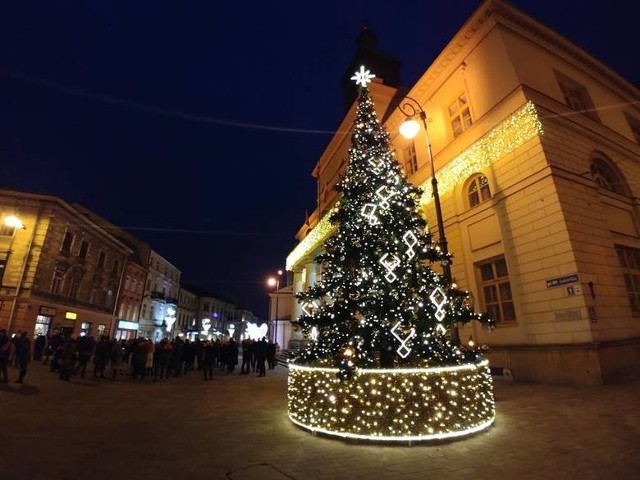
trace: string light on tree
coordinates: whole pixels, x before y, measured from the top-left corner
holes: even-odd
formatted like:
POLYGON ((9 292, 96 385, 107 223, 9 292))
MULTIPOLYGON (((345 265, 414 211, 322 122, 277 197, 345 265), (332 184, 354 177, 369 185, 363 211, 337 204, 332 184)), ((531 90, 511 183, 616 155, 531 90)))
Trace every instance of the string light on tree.
POLYGON ((395 440, 445 438, 463 435, 490 426, 495 414, 489 369, 477 350, 472 352, 451 343, 442 322, 489 321, 481 314, 473 312, 463 300, 465 294, 434 271, 430 265, 449 260, 449 254, 436 247, 418 207, 423 191, 409 182, 390 148, 389 136, 378 120, 368 88, 374 75, 363 66, 351 78, 360 86, 346 175, 336 186, 340 199, 322 228, 327 236, 317 260, 322 272, 321 279, 296 296, 304 312, 297 320, 309 343, 290 364, 288 391, 289 417, 297 424, 311 430, 353 438, 395 440))

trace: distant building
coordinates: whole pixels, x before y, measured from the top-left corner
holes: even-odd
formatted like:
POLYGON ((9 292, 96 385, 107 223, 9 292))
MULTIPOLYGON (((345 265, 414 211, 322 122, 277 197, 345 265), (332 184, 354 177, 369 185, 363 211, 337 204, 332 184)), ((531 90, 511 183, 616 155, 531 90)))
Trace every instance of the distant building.
POLYGON ((0 327, 7 329, 10 334, 26 330, 29 336, 47 335, 56 330, 67 334, 100 336, 112 334, 114 314, 119 287, 127 260, 133 253, 132 249, 70 204, 55 196, 0 190, 0 270, 2 274, 0 290, 0 327), (22 226, 10 227, 6 222, 9 217, 18 219, 22 226))
POLYGON ((293 297, 293 286, 290 284, 281 287, 275 291, 269 292, 269 327, 271 331, 269 338, 276 343, 280 348, 289 349, 300 345, 290 345, 293 334, 291 320, 293 297))
POLYGON ((211 325, 205 321, 203 325, 198 319, 198 311, 199 301, 198 294, 189 289, 189 287, 181 286, 178 297, 178 307, 177 322, 174 330, 179 334, 191 339, 198 338, 203 331, 205 336, 208 335, 211 325))
MULTIPOLYGON (((438 238, 427 143, 431 144, 449 250, 453 253, 452 274, 458 285, 472 292, 478 311, 487 311, 497 319, 497 327, 491 333, 474 324, 461 328, 460 337, 490 346, 488 356, 494 370, 507 372, 520 381, 593 384, 640 378, 640 210, 640 91, 592 56, 546 26, 502 0, 484 0, 413 87, 400 88, 394 62, 380 52, 371 31, 363 32, 369 49, 358 48, 357 62, 370 67, 377 76, 370 88, 378 114, 390 134, 396 156, 412 182, 424 188, 422 207, 436 242, 438 238), (397 131, 405 116, 398 107, 406 95, 416 100, 428 115, 428 139, 423 131, 413 141, 400 137, 397 131), (387 58, 386 68, 373 69, 387 58)), ((299 243, 287 258, 287 269, 294 273, 294 294, 314 283, 323 274, 313 260, 332 230, 327 217, 337 198, 332 189, 345 169, 350 136, 340 133, 332 138, 313 171, 318 183, 317 207, 298 232, 299 243)), ((347 132, 353 124, 355 106, 351 105, 337 131, 347 132)), ((300 315, 302 306, 295 303, 292 310, 294 319, 300 315)))
POLYGON ((152 249, 149 256, 147 277, 143 296, 139 326, 139 334, 156 342, 165 337, 171 338, 175 337, 174 325, 177 320, 178 294, 180 287, 181 271, 158 253, 152 249))
POLYGON ((150 246, 93 212, 78 204, 72 205, 92 221, 99 225, 118 239, 132 250, 132 254, 128 256, 124 268, 124 272, 117 294, 114 323, 110 329, 113 337, 119 340, 125 340, 137 338, 139 330, 139 321, 143 291, 148 272, 148 264, 151 250, 150 246))

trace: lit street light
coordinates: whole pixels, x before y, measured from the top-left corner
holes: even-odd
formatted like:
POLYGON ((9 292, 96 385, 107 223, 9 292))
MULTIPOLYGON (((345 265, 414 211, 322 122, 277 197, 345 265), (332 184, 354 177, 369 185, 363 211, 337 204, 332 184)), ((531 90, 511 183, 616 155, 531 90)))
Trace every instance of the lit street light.
MULTIPOLYGON (((278 303, 279 299, 280 278, 283 272, 282 270, 278 270, 277 277, 270 277, 267 281, 268 286, 275 287, 275 297, 276 301, 275 306, 275 323, 273 339, 275 344, 278 345, 278 327, 279 307, 278 303)), ((270 315, 271 313, 271 307, 270 309, 270 315)))
MULTIPOLYGON (((430 164, 431 174, 431 180, 437 223, 438 224, 439 246, 442 253, 448 256, 448 246, 445 234, 443 219, 438 188, 438 183, 436 177, 431 144, 427 124, 427 117, 426 113, 417 100, 407 96, 400 102, 398 109, 407 117, 400 127, 400 132, 406 139, 412 139, 416 136, 420 129, 420 125, 415 118, 419 117, 424 128, 428 158, 430 164)), ((452 281, 450 261, 447 258, 442 262, 443 274, 447 287, 451 286, 452 281)), ((455 345, 459 345, 459 337, 456 323, 452 321, 451 330, 451 337, 452 341, 455 345)))

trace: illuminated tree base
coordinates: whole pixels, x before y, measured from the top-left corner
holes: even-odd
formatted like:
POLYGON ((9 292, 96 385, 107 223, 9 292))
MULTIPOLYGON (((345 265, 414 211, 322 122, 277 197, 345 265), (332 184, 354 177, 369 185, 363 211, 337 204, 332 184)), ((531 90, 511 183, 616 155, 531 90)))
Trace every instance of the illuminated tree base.
POLYGON ((340 437, 376 441, 410 442, 447 439, 469 435, 489 427, 495 419, 495 405, 493 393, 493 384, 487 360, 481 362, 449 367, 392 369, 359 369, 350 380, 340 380, 337 375, 338 369, 311 367, 289 364, 288 389, 288 409, 290 421, 310 431, 340 437))

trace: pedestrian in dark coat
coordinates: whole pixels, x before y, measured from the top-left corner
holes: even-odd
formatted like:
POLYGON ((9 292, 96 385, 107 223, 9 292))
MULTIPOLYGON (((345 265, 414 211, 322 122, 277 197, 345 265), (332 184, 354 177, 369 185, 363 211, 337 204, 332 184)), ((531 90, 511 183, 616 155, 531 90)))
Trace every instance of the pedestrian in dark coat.
POLYGON ((256 358, 258 373, 259 371, 258 377, 264 377, 266 374, 265 364, 267 356, 267 343, 264 337, 254 344, 254 354, 256 358))
POLYGON ((247 338, 242 341, 241 345, 242 349, 242 355, 241 374, 249 374, 250 372, 252 360, 253 350, 253 339, 247 338))
POLYGON ((155 370, 155 381, 167 381, 169 376, 169 368, 172 354, 173 346, 166 337, 155 348, 156 361, 154 362, 155 370))
POLYGON ((62 348, 61 363, 59 379, 69 381, 75 364, 76 358, 77 342, 75 336, 71 335, 67 341, 64 344, 62 348))
POLYGON ((94 352, 95 346, 95 342, 92 336, 86 335, 80 337, 77 342, 77 350, 78 362, 77 369, 76 373, 79 373, 81 377, 85 377, 87 364, 94 352))
POLYGON ((213 376, 214 364, 215 361, 214 356, 215 353, 214 348, 215 348, 213 342, 209 341, 205 341, 203 346, 202 361, 202 368, 204 376, 204 380, 211 380, 213 376))
POLYGON ((270 340, 267 346, 267 355, 266 355, 268 367, 271 370, 275 369, 276 364, 276 360, 277 344, 270 340))
POLYGON ((42 361, 43 355, 46 345, 46 335, 38 335, 34 342, 34 358, 33 356, 34 361, 42 361))
POLYGON ((227 372, 229 373, 233 372, 235 368, 238 363, 238 359, 239 351, 238 345, 233 337, 230 338, 227 344, 227 351, 226 349, 227 357, 227 372))
POLYGON ((15 354, 17 359, 19 370, 19 376, 15 383, 23 383, 24 378, 26 374, 28 364, 31 358, 31 346, 30 341, 27 336, 27 331, 22 332, 16 344, 16 350, 15 354))
POLYGON ((0 372, 3 377, 2 382, 5 383, 9 382, 7 368, 11 351, 11 347, 12 345, 9 338, 6 333, 6 329, 0 329, 0 372))
POLYGON ((103 334, 98 342, 95 348, 94 355, 94 368, 93 377, 99 377, 104 379, 105 369, 110 359, 111 353, 111 346, 109 338, 103 334))

